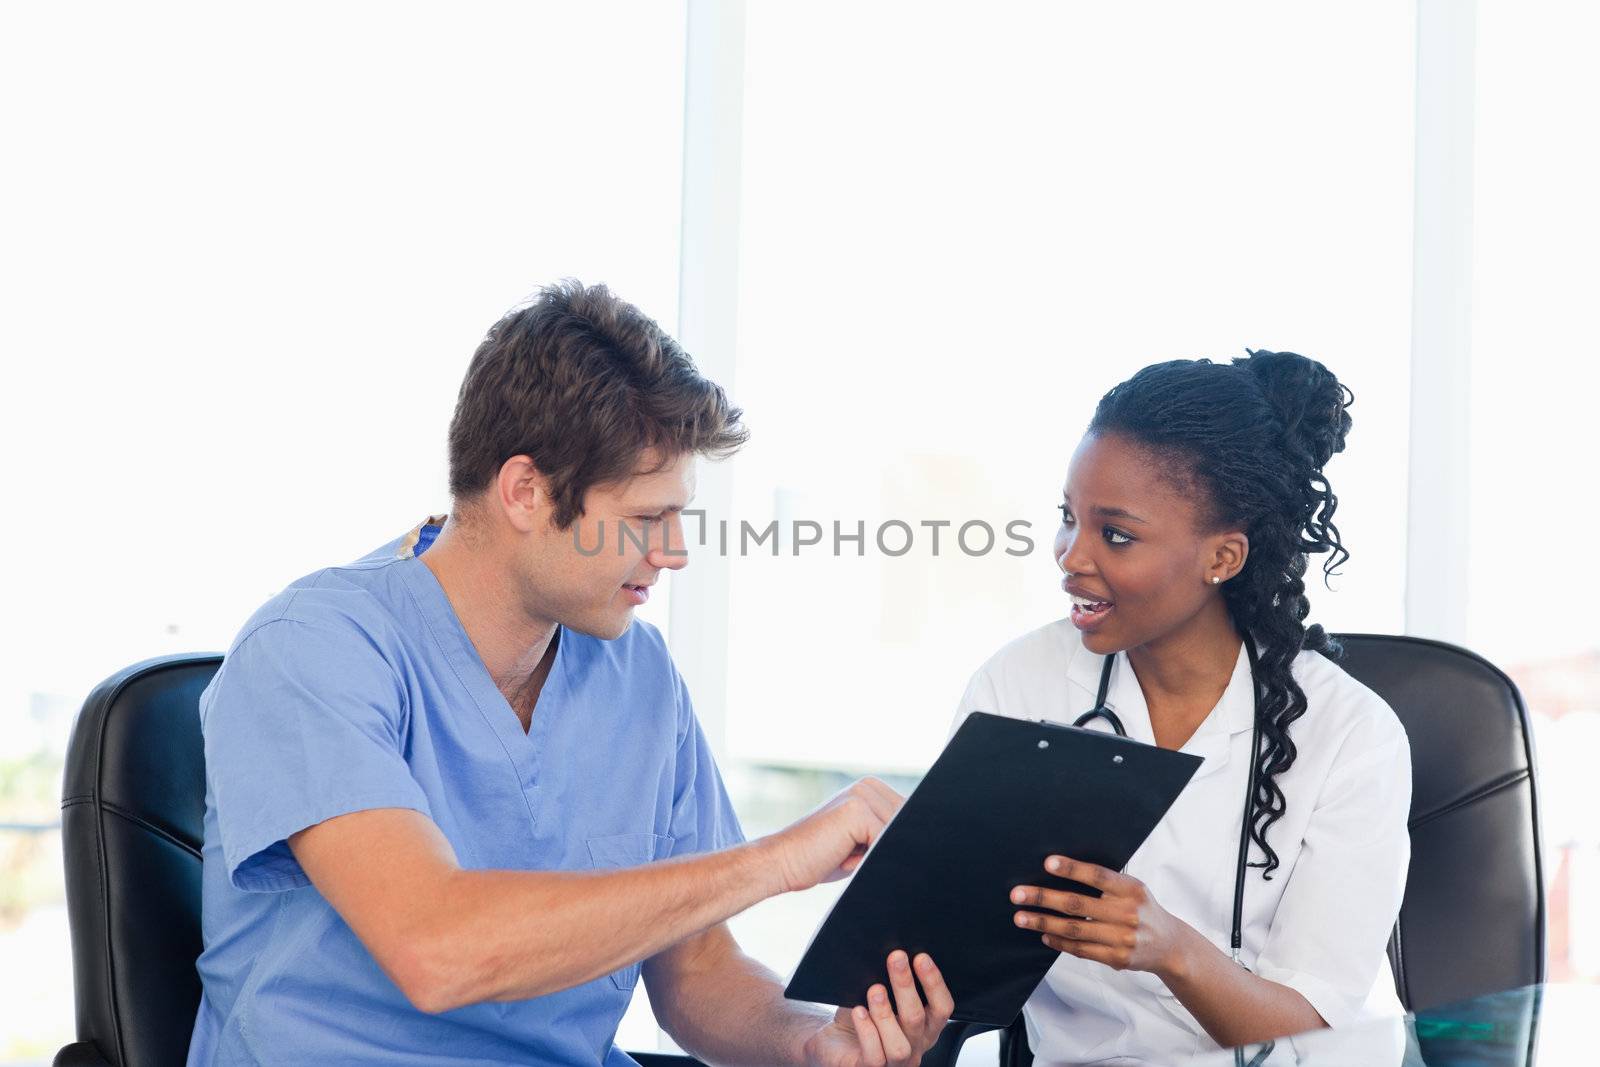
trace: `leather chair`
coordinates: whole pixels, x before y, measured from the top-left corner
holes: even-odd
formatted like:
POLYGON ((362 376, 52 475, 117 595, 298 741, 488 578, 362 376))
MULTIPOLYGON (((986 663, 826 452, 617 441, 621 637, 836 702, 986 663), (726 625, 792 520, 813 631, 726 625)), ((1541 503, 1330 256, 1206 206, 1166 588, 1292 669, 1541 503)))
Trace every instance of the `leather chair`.
POLYGON ((1546 977, 1544 889, 1532 728, 1521 694, 1510 678, 1482 657, 1454 645, 1422 638, 1353 634, 1343 636, 1343 668, 1386 700, 1399 716, 1410 738, 1413 762, 1413 794, 1409 822, 1412 850, 1406 893, 1389 947, 1399 997, 1409 1011, 1421 1010, 1499 990, 1542 982, 1546 977))
MULTIPOLYGON (((1408 731, 1413 759, 1413 794, 1409 821, 1412 849, 1406 892, 1388 950, 1400 999, 1409 1011, 1419 1011, 1486 993, 1542 982, 1545 978, 1545 907, 1532 730, 1520 692, 1508 676, 1479 655, 1445 642, 1402 636, 1343 634, 1344 655, 1334 661, 1388 702, 1408 731)), ((1020 1018, 1001 1037, 1002 1067, 1025 1067, 1032 1063, 1020 1018)))
POLYGON ((64 776, 62 828, 68 910, 73 954, 77 1041, 60 1052, 56 1065, 135 1067, 183 1064, 201 992, 195 961, 201 950, 200 912, 202 827, 205 791, 202 744, 197 711, 198 697, 222 661, 219 655, 179 655, 144 661, 112 675, 92 692, 76 720, 68 747, 64 776))

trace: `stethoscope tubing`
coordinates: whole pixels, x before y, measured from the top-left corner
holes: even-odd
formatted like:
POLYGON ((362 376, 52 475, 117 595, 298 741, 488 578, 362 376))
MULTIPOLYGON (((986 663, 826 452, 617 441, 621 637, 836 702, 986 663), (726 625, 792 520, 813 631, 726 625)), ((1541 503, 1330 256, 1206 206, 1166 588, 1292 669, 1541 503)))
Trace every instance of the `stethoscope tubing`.
MULTIPOLYGON (((1259 664, 1257 649, 1251 636, 1244 632, 1243 639, 1249 662, 1254 703, 1252 740, 1247 792, 1240 832, 1232 913, 1231 954, 1234 961, 1241 964, 1244 889, 1248 867, 1250 836, 1258 784, 1262 723, 1260 686, 1256 684, 1259 664)), ((1104 659, 1095 707, 1077 718, 1072 725, 1082 727, 1098 718, 1106 721, 1120 738, 1128 735, 1120 719, 1105 704, 1116 654, 1112 653, 1104 659)))

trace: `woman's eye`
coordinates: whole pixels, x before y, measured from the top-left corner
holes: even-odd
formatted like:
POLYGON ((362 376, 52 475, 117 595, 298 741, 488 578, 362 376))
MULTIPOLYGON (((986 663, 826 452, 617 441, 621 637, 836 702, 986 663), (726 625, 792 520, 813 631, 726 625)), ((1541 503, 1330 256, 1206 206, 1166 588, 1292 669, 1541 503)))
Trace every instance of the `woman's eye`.
POLYGON ((1062 523, 1071 525, 1072 519, 1070 511, 1066 504, 1056 505, 1058 511, 1062 512, 1062 523))
POLYGON ((1132 543, 1133 539, 1127 535, 1110 527, 1103 528, 1103 535, 1108 542, 1114 545, 1123 545, 1132 543))

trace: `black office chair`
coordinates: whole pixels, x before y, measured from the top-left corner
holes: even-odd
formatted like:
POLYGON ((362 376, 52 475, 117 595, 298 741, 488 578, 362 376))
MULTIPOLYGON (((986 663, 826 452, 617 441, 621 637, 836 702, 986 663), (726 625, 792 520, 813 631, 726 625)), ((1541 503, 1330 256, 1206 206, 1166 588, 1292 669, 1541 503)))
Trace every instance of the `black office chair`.
MULTIPOLYGON (((1345 649, 1339 665, 1390 703, 1408 733, 1413 758, 1413 793, 1409 823, 1412 851, 1405 897, 1388 949, 1400 1000, 1409 1011, 1417 1011, 1499 990, 1541 982, 1545 977, 1545 910, 1532 731, 1518 687, 1503 672, 1475 653, 1443 642, 1402 636, 1337 634, 1345 649)), ((1028 1067, 1032 1060, 1020 1018, 1001 1037, 1001 1067, 1028 1067)))
POLYGON ((195 963, 202 947, 199 919, 204 788, 203 751, 197 711, 198 697, 222 661, 218 655, 179 655, 150 660, 122 670, 99 685, 84 703, 69 741, 64 778, 62 823, 68 909, 73 955, 77 1041, 57 1054, 57 1067, 151 1067, 184 1063, 201 989, 195 963))
POLYGON ((1532 728, 1522 697, 1513 680, 1482 657, 1448 643, 1409 637, 1353 634, 1337 635, 1346 649, 1341 666, 1391 704, 1409 734, 1413 763, 1413 793, 1409 823, 1412 853, 1405 896, 1389 949, 1399 997, 1408 1010, 1417 1011, 1503 989, 1543 982, 1546 974, 1544 889, 1532 728))

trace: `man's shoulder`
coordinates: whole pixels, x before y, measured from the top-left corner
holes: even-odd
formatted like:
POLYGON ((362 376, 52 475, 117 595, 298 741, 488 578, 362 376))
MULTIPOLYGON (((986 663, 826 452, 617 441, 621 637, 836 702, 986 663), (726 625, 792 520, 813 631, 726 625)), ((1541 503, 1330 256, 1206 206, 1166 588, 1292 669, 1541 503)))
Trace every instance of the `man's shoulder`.
POLYGON ((402 664, 408 654, 397 622, 367 589, 340 579, 336 568, 313 573, 285 588, 258 608, 234 638, 219 669, 200 698, 201 723, 209 739, 218 733, 219 723, 260 716, 265 695, 270 694, 268 706, 279 709, 302 698, 325 707, 330 696, 384 708, 396 719, 403 715, 402 664))
POLYGON ((374 592, 371 571, 385 564, 381 561, 323 568, 294 581, 261 605, 242 626, 230 647, 230 652, 248 640, 270 631, 274 638, 315 642, 331 635, 348 634, 352 635, 387 636, 393 628, 393 616, 374 592))

